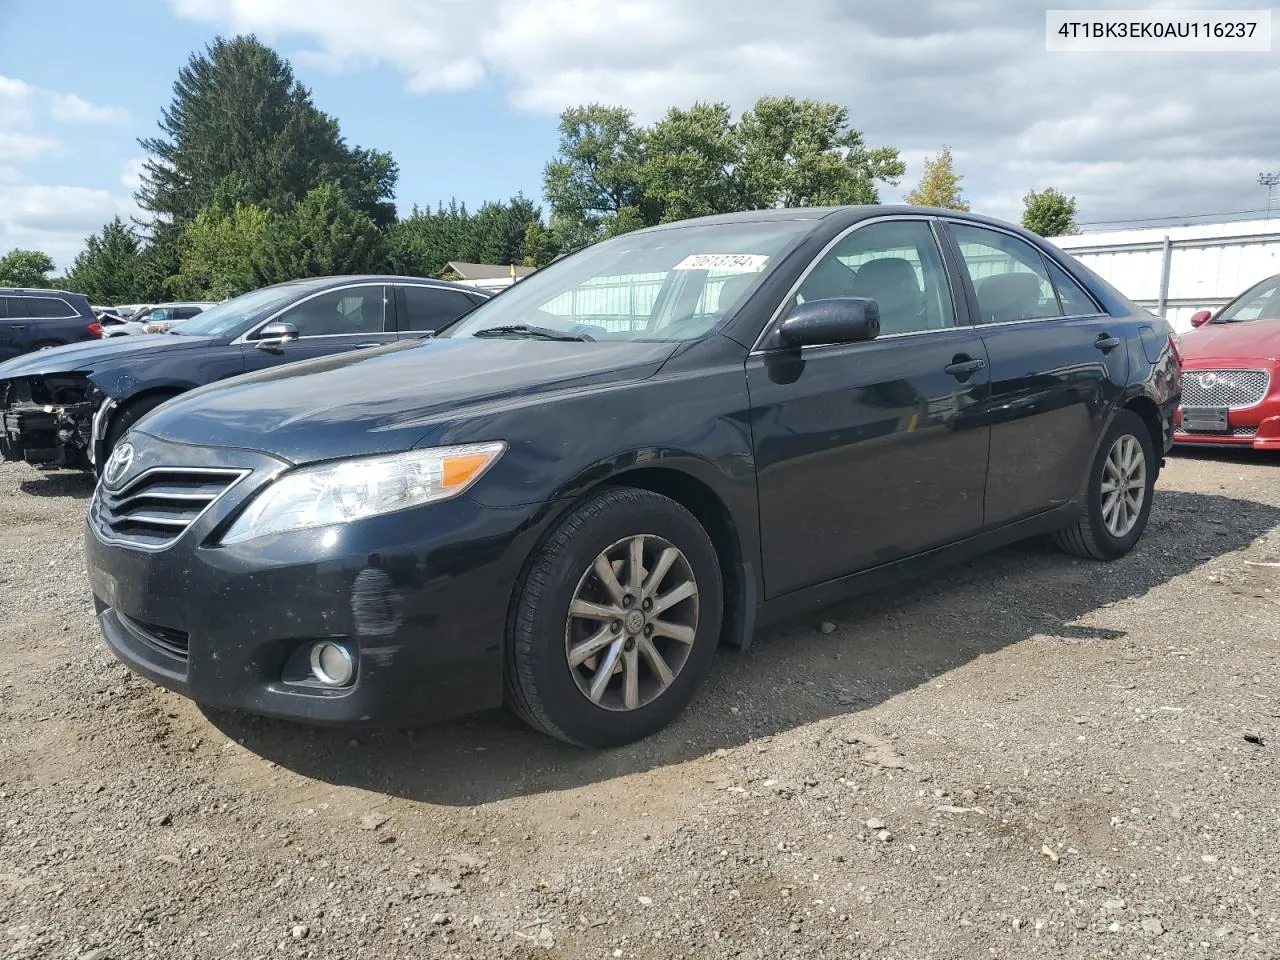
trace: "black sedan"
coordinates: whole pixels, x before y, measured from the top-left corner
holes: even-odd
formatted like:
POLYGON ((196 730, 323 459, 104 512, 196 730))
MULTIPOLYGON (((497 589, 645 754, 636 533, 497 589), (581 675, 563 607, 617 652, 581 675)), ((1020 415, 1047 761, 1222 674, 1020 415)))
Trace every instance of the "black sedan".
POLYGON ((104 461, 117 442, 141 417, 170 399, 199 385, 290 362, 381 346, 397 340, 419 338, 455 320, 492 295, 474 288, 435 280, 384 276, 346 276, 302 280, 268 287, 214 306, 172 328, 170 334, 113 338, 45 351, 0 364, 0 456, 43 466, 84 469, 104 461))
POLYGON ((1127 554, 1143 534, 1179 395, 1179 362, 1171 329, 1052 246, 1018 228, 970 215, 903 206, 763 211, 666 225, 599 243, 527 278, 432 339, 290 366, 189 393, 142 421, 107 464, 87 517, 87 559, 102 631, 121 659, 152 680, 208 704, 322 724, 403 723, 505 704, 541 731, 580 745, 617 745, 661 729, 692 697, 720 641, 745 647, 757 624, 1028 536, 1051 533, 1067 552, 1104 561, 1127 554))

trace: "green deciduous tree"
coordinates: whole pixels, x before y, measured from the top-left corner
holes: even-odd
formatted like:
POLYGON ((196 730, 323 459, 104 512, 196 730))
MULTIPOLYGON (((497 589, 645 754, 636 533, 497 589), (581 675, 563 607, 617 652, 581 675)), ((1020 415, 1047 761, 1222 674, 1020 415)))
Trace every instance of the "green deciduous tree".
POLYGON ((643 226, 701 215, 773 207, 879 202, 878 183, 895 184, 906 169, 894 148, 868 149, 859 132, 848 127, 848 109, 837 104, 788 97, 763 97, 735 123, 728 105, 721 103, 696 103, 689 109, 674 108, 649 128, 637 127, 629 110, 598 105, 571 108, 562 113, 560 151, 544 172, 551 229, 562 249, 575 249, 594 240, 643 226))
POLYGON ((378 272, 385 268, 387 256, 384 234, 367 214, 354 208, 342 189, 336 183, 325 183, 309 191, 304 199, 291 210, 273 214, 254 253, 254 270, 262 284, 307 277, 378 272))
POLYGON ((64 281, 70 290, 82 293, 93 303, 108 305, 136 301, 144 291, 143 259, 138 236, 117 216, 99 232, 86 238, 86 247, 75 259, 64 281))
POLYGON ((643 159, 643 133, 636 125, 631 111, 625 108, 592 104, 565 109, 560 118, 560 139, 557 155, 544 169, 544 192, 554 212, 553 225, 568 246, 574 247, 619 230, 619 217, 628 222, 657 222, 645 214, 646 205, 640 182, 640 169, 643 159))
POLYGON ((0 258, 0 287, 49 288, 50 282, 47 275, 55 269, 55 263, 49 255, 40 251, 15 248, 0 258))
POLYGON ((1078 232, 1075 220, 1077 206, 1075 197, 1066 195, 1051 187, 1041 191, 1032 190, 1024 198, 1024 210, 1021 224, 1027 229, 1043 237, 1052 237, 1070 235, 1078 232))
POLYGON ((674 108, 644 133, 644 161, 640 168, 639 179, 646 197, 661 209, 660 220, 667 222, 744 208, 742 173, 743 145, 728 105, 721 103, 696 103, 689 110, 674 108))
POLYGON ((227 40, 219 37, 201 53, 193 54, 174 84, 174 96, 159 125, 163 136, 140 141, 149 154, 137 198, 141 206, 159 219, 184 227, 213 199, 213 191, 230 176, 240 180, 243 200, 280 212, 322 183, 336 182, 354 207, 382 226, 390 223, 396 214, 391 200, 398 171, 389 154, 346 146, 336 120, 314 107, 309 91, 296 81, 289 63, 250 35, 227 40))
POLYGON ((236 296, 254 289, 259 285, 253 257, 264 242, 271 218, 265 209, 251 204, 235 203, 228 211, 213 204, 201 211, 184 230, 181 238, 179 271, 166 282, 167 290, 177 299, 220 300, 236 296))
POLYGON ((861 133, 848 127, 848 108, 837 104, 790 97, 764 97, 739 122, 739 136, 743 145, 744 202, 748 209, 781 206, 807 206, 879 203, 878 182, 896 184, 906 169, 895 148, 867 149, 861 133))
POLYGON ((913 205, 943 208, 964 211, 970 210, 968 203, 963 199, 960 183, 965 177, 955 171, 953 160, 949 147, 944 146, 936 157, 925 159, 924 172, 918 185, 905 196, 906 202, 913 205))

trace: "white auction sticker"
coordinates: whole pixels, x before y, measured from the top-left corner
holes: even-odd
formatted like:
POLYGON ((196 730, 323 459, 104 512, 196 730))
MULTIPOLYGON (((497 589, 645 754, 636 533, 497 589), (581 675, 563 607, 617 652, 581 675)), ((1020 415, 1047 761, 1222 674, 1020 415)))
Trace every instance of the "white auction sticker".
POLYGON ((735 273, 759 272, 770 257, 763 255, 741 254, 700 254, 688 256, 674 267, 675 270, 700 270, 735 273))

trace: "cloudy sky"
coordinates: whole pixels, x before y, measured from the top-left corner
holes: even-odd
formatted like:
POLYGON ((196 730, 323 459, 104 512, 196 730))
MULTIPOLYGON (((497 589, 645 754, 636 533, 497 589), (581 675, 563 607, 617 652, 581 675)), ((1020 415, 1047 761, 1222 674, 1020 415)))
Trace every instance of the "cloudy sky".
MULTIPOLYGON (((1093 222, 1260 209, 1267 201, 1257 173, 1280 168, 1280 55, 1273 53, 1046 53, 1044 6, 1017 0, 904 0, 891 4, 830 0, 284 0, 47 0, 0 0, 0 252, 17 245, 46 249, 64 266, 88 234, 115 214, 129 215, 141 152, 136 138, 151 134, 178 69, 190 53, 220 32, 254 31, 290 58, 322 109, 337 115, 350 141, 393 151, 402 171, 397 199, 402 209, 456 197, 473 205, 520 191, 540 198, 541 168, 556 147, 555 115, 567 105, 593 101, 629 105, 643 121, 696 100, 725 100, 740 110, 762 94, 794 94, 842 102, 870 145, 897 145, 909 165, 906 179, 884 196, 894 200, 918 178, 924 157, 949 144, 975 211, 1017 219, 1026 190, 1053 185, 1079 197, 1081 222, 1093 222)), ((1243 4, 1129 2, 1126 8, 1237 8, 1243 4)), ((1057 0, 1053 8, 1108 6, 1057 0)))

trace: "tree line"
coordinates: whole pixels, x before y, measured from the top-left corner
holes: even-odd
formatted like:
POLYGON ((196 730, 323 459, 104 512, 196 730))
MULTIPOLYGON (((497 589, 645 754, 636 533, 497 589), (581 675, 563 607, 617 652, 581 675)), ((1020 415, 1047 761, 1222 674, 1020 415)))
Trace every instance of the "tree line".
MULTIPOLYGON (((907 169, 895 147, 868 147, 841 105, 791 97, 764 97, 736 118, 726 103, 694 103, 643 127, 625 107, 592 104, 568 108, 560 117, 558 151, 543 171, 547 212, 523 195, 484 203, 473 211, 456 202, 398 217, 393 199, 399 170, 390 153, 347 144, 336 120, 319 109, 286 60, 250 35, 214 41, 182 67, 159 123, 160 135, 139 141, 147 155, 136 199, 143 216, 130 224, 117 217, 91 236, 64 276, 53 278, 54 261, 41 251, 15 250, 0 258, 0 286, 54 286, 83 293, 94 303, 153 302, 176 299, 222 299, 278 281, 334 274, 391 272, 419 276, 445 276, 449 260, 540 267, 562 254, 640 227, 703 215, 773 207, 877 203, 880 185, 897 186, 907 169)), ((921 182, 906 198, 912 204, 968 209, 948 148, 926 162, 921 182)), ((1024 224, 1044 236, 1074 232, 1075 200, 1051 189, 1027 195, 1024 224)))

